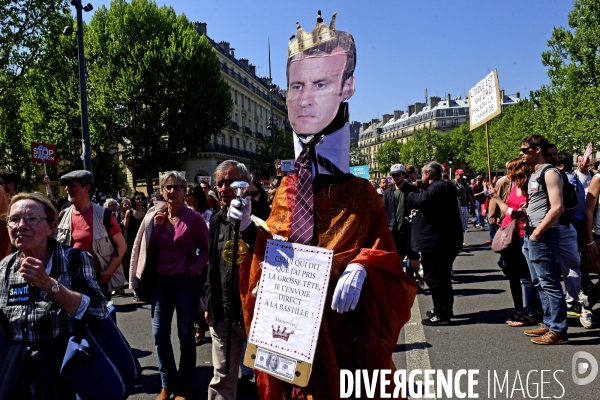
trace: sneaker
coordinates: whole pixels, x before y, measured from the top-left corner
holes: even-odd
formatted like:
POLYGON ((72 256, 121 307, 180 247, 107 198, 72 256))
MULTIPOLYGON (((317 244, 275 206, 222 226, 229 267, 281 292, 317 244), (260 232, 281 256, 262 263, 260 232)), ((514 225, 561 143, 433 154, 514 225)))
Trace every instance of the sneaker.
POLYGON ((568 343, 568 339, 553 331, 549 331, 542 336, 536 337, 531 339, 531 342, 535 344, 546 345, 552 345, 563 344, 568 343))
POLYGON ((463 243, 463 247, 469 247, 469 244, 468 244, 464 242, 463 243))
POLYGON ((417 277, 416 280, 417 283, 421 292, 425 291, 425 282, 423 278, 419 277, 417 277))
POLYGON ((423 325, 433 326, 437 326, 446 325, 450 324, 450 319, 448 318, 443 318, 436 314, 434 315, 433 315, 429 318, 421 320, 423 325))
POLYGON ((584 328, 588 329, 594 327, 595 324, 593 319, 593 315, 592 311, 582 307, 579 319, 580 319, 580 322, 584 328))
POLYGON ((580 317, 581 312, 581 308, 578 303, 574 305, 569 307, 567 307, 567 317, 570 318, 576 318, 580 317))
POLYGON ((433 309, 426 312, 426 316, 429 318, 430 318, 435 315, 436 315, 437 311, 434 307, 433 309))
POLYGON ((537 337, 542 336, 550 332, 541 322, 539 325, 538 323, 538 328, 523 331, 526 336, 534 337, 537 337))

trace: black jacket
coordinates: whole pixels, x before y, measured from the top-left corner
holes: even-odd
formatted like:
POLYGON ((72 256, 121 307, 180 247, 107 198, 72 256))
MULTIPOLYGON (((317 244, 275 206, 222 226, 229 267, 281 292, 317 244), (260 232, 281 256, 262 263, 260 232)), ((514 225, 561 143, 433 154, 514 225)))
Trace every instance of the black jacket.
MULTIPOLYGON (((209 259, 207 271, 207 278, 204 290, 204 300, 206 309, 211 316, 211 325, 217 320, 228 321, 228 309, 227 305, 231 299, 232 314, 234 317, 233 322, 238 323, 243 325, 243 318, 237 276, 234 285, 234 293, 238 294, 229 299, 229 291, 231 280, 231 264, 227 263, 227 275, 223 278, 221 274, 220 264, 222 259, 222 254, 219 250, 219 244, 233 238, 233 228, 229 229, 229 234, 221 237, 220 233, 222 224, 229 222, 225 222, 227 210, 224 206, 218 213, 213 214, 210 221, 209 234, 209 259)), ((245 232, 241 233, 240 237, 249 247, 247 257, 252 257, 252 250, 256 238, 257 230, 256 226, 252 222, 245 232)), ((271 210, 262 207, 252 200, 252 213, 265 221, 268 217, 271 210)))
MULTIPOLYGON (((388 225, 390 232, 393 232, 396 221, 396 208, 394 194, 396 189, 395 185, 387 189, 384 193, 383 200, 386 212, 388 225)), ((418 188, 411 184, 405 182, 401 189, 405 196, 404 205, 404 215, 409 217, 410 211, 408 207, 408 193, 418 193, 418 188)), ((410 229, 407 222, 405 221, 400 228, 399 233, 411 234, 410 229)))
POLYGON ((411 247, 415 251, 431 252, 436 251, 457 251, 462 247, 463 237, 462 224, 455 185, 439 180, 432 182, 422 193, 409 193, 408 198, 408 207, 419 211, 413 220, 412 225, 411 247))

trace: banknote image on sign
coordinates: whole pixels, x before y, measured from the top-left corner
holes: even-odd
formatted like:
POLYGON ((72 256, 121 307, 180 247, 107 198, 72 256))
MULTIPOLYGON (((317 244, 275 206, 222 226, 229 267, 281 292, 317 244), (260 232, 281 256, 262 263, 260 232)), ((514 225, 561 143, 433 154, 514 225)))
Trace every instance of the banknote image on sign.
POLYGON ((254 367, 255 368, 261 370, 288 380, 293 380, 296 372, 297 362, 295 359, 283 356, 258 347, 254 367))
POLYGON ((256 345, 260 348, 274 351, 281 355, 288 356, 301 361, 312 363, 316 347, 330 275, 333 251, 316 247, 272 240, 268 240, 261 280, 257 295, 255 311, 249 335, 248 342, 256 345))

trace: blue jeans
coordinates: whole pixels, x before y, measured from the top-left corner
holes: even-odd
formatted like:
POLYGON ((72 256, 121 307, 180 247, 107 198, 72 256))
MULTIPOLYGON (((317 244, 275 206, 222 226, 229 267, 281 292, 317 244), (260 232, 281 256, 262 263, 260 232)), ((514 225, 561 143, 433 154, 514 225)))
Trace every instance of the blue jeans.
POLYGON ((182 387, 193 387, 196 361, 196 350, 194 321, 202 289, 201 276, 187 277, 183 274, 174 275, 158 275, 156 286, 153 293, 151 306, 152 328, 158 360, 159 370, 163 387, 175 390, 182 387), (174 311, 177 311, 177 328, 180 345, 179 375, 176 366, 171 340, 171 326, 174 311))
POLYGON ((490 234, 490 240, 493 241, 498 228, 497 226, 489 223, 489 218, 486 217, 487 223, 488 223, 488 227, 490 234))
POLYGON ((543 317, 543 322, 546 328, 567 337, 566 302, 560 281, 557 257, 557 249, 560 239, 560 231, 556 228, 550 228, 536 240, 531 240, 526 232, 523 248, 523 252, 530 270, 533 285, 536 287, 539 293, 544 314, 543 317))

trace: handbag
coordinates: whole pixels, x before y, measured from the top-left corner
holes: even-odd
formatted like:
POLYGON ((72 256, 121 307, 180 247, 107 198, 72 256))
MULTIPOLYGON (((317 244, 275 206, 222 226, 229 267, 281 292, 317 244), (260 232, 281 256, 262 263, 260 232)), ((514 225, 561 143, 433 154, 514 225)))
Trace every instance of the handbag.
POLYGON ((60 373, 63 378, 71 385, 82 400, 88 400, 125 399, 132 393, 137 379, 141 374, 141 367, 130 346, 112 319, 108 315, 103 320, 93 324, 83 324, 79 321, 75 322, 74 334, 70 338, 68 342, 60 373))
POLYGON ((496 233, 492 242, 492 250, 497 253, 502 253, 507 251, 515 244, 519 243, 518 228, 517 221, 513 220, 507 225, 498 229, 496 233))
MULTIPOLYGON (((591 262, 587 261, 587 257, 586 257, 585 253, 581 253, 581 264, 580 268, 585 271, 593 273, 600 274, 600 257, 596 257, 596 258, 595 262, 591 262)), ((595 240, 596 245, 599 250, 600 248, 600 240, 595 240)))

